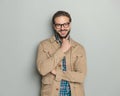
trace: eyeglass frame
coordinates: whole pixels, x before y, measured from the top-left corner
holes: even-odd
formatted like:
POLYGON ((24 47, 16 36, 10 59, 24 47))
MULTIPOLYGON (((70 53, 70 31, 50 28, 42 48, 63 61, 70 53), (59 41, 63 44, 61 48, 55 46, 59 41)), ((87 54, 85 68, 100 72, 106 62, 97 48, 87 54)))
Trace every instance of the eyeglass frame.
POLYGON ((55 28, 59 29, 62 28, 63 25, 64 28, 68 28, 70 24, 70 22, 65 22, 67 23, 59 24, 55 23, 54 26, 55 24, 55 28), (67 24, 67 27, 66 26, 67 24), (58 27, 57 28, 57 26, 58 26, 58 27))

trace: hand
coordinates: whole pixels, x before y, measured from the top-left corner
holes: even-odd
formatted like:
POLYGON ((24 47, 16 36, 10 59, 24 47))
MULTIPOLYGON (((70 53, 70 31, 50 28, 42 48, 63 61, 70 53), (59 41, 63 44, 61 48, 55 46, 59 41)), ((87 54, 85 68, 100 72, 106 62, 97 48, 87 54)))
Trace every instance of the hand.
POLYGON ((56 75, 56 70, 55 69, 50 72, 55 75, 56 75))
POLYGON ((63 39, 63 42, 61 48, 63 52, 65 52, 69 50, 71 46, 69 41, 66 37, 66 39, 63 39))

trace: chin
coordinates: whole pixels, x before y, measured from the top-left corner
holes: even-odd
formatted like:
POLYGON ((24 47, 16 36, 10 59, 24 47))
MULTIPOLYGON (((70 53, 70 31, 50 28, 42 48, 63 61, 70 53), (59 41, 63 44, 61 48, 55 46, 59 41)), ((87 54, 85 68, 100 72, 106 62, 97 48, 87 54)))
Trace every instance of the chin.
POLYGON ((67 35, 61 35, 61 37, 65 38, 67 35))
POLYGON ((66 35, 64 36, 59 36, 62 38, 66 38, 68 36, 66 35))

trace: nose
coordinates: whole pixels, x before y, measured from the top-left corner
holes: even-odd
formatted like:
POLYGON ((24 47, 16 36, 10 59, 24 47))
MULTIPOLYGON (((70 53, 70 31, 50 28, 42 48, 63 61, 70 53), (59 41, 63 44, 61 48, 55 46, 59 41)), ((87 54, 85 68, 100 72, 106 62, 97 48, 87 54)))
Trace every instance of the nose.
POLYGON ((61 29, 64 29, 64 26, 62 24, 61 29))

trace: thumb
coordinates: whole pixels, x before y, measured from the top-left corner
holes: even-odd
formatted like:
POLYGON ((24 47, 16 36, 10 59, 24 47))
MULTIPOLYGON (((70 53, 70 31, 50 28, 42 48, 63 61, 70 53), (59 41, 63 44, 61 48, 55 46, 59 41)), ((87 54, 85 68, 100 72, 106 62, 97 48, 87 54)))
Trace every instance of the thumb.
POLYGON ((63 42, 67 39, 63 38, 63 42))

